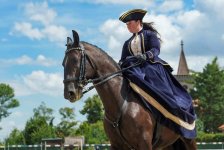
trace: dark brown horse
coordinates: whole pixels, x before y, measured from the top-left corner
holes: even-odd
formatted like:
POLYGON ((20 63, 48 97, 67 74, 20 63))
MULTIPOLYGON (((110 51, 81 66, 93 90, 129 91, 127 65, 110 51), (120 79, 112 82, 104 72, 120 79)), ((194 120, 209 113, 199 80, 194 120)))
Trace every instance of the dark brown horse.
POLYGON ((85 42, 79 42, 79 37, 77 32, 73 31, 74 43, 69 37, 67 40, 67 49, 65 53, 65 57, 63 62, 64 70, 64 97, 71 102, 74 102, 82 97, 84 87, 87 83, 92 82, 100 97, 104 106, 105 112, 104 127, 105 131, 111 142, 111 150, 146 150, 175 149, 174 146, 178 147, 178 149, 196 150, 196 145, 194 140, 186 139, 181 137, 173 131, 166 127, 158 124, 150 111, 147 110, 141 102, 138 95, 130 89, 128 81, 122 76, 119 66, 111 57, 97 47, 85 42))

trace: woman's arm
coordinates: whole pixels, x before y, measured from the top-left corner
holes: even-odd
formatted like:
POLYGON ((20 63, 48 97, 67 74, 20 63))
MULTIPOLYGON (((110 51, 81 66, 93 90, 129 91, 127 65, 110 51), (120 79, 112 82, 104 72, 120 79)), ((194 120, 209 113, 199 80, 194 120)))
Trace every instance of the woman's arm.
POLYGON ((146 39, 147 40, 145 44, 148 44, 148 46, 144 46, 149 48, 146 50, 146 54, 149 59, 154 59, 154 57, 158 57, 158 56, 160 53, 160 42, 156 34, 150 31, 148 31, 146 35, 147 36, 146 39))
POLYGON ((128 54, 127 55, 128 49, 128 42, 125 42, 122 49, 121 57, 120 61, 124 60, 127 56, 128 54))

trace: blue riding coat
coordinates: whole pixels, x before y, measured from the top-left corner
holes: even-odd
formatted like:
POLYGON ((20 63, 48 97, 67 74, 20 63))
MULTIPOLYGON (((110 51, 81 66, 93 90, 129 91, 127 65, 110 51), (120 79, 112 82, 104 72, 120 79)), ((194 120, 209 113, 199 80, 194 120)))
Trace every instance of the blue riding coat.
MULTIPOLYGON (((138 34, 140 37, 142 54, 146 54, 146 60, 140 65, 136 67, 131 68, 123 72, 123 75, 138 86, 140 87, 157 101, 167 110, 172 114, 178 117, 186 122, 191 123, 195 121, 196 117, 192 103, 192 98, 188 93, 175 78, 171 73, 172 69, 165 61, 158 57, 160 50, 160 42, 155 33, 149 30, 142 29, 138 34)), ((141 99, 145 105, 153 114, 158 122, 170 128, 180 135, 191 139, 196 137, 196 133, 195 129, 189 130, 178 125, 171 120, 162 115, 159 111, 142 98, 141 99)), ((134 35, 124 43, 120 63, 121 61, 121 68, 125 68, 139 61, 138 57, 133 57, 134 53, 131 47, 131 42, 134 38, 134 35)))

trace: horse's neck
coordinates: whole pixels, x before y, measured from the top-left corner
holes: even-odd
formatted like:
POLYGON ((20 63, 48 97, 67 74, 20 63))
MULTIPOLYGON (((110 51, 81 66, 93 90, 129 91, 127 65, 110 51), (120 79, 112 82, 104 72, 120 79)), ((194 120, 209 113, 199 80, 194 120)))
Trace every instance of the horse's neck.
MULTIPOLYGON (((108 115, 114 118, 120 113, 120 110, 124 101, 124 97, 122 96, 122 92, 123 94, 125 90, 123 88, 124 80, 122 76, 117 76, 113 78, 98 86, 96 86, 96 89, 103 103, 105 111, 108 115)), ((97 60, 95 66, 96 64, 97 75, 98 77, 102 77, 106 75, 111 74, 119 70, 118 68, 112 60, 109 60, 107 56, 104 56, 107 54, 102 54, 102 56, 97 60)))
POLYGON ((97 91, 101 99, 104 106, 105 111, 111 118, 115 118, 119 115, 122 108, 121 108, 123 104, 125 98, 122 94, 124 90, 122 89, 123 79, 122 77, 114 77, 114 78, 101 85, 97 87, 96 88, 97 91))

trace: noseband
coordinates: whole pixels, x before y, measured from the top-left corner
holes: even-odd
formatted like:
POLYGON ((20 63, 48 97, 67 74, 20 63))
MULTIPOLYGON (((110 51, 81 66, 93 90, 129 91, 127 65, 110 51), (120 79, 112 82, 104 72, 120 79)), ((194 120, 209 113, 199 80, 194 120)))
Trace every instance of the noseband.
POLYGON ((65 55, 69 52, 74 50, 79 51, 80 51, 81 57, 80 66, 80 70, 79 77, 75 77, 69 78, 63 80, 63 83, 72 82, 77 82, 78 86, 79 87, 83 88, 89 83, 93 83, 93 85, 89 87, 82 92, 84 94, 91 90, 95 87, 100 85, 109 80, 117 76, 122 76, 122 72, 129 69, 130 68, 140 65, 142 62, 143 61, 138 61, 132 65, 128 67, 122 69, 110 74, 108 74, 104 76, 93 79, 86 79, 86 58, 89 56, 85 53, 85 49, 83 45, 81 43, 79 47, 70 48, 65 51, 65 55))

